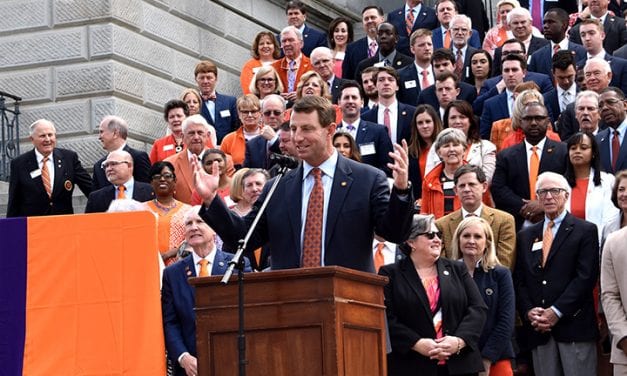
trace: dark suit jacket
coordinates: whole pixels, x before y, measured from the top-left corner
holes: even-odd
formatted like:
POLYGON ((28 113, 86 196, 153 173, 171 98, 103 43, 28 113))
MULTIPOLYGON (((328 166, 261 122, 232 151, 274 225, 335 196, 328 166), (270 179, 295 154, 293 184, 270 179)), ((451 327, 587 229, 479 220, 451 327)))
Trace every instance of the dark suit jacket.
MULTIPOLYGON (((432 38, 433 46, 434 50, 440 48, 444 48, 444 43, 441 28, 437 27, 432 30, 432 38)), ((481 49, 481 41, 479 32, 473 28, 471 36, 468 41, 468 45, 476 49, 481 49)), ((473 25, 474 27, 474 22, 473 25)))
MULTIPOLYGON (((439 109, 440 105, 435 92, 435 85, 433 85, 423 90, 422 90, 418 96, 417 105, 422 104, 428 104, 432 106, 436 111, 439 115, 439 109)), ((469 84, 465 82, 459 82, 460 93, 457 97, 457 99, 464 100, 471 104, 474 102, 477 97, 476 90, 474 86, 469 84)))
MULTIPOLYGON (((409 143, 411 128, 411 121, 415 111, 415 107, 404 103, 398 102, 397 129, 397 139, 392 141, 400 144, 402 139, 405 139, 409 143)), ((378 105, 375 105, 372 109, 362 114, 361 119, 370 122, 378 124, 378 105)))
MULTIPOLYGON (((609 86, 617 87, 624 91, 627 91, 627 60, 605 53, 604 59, 609 62, 611 68, 612 74, 612 78, 609 84, 609 86)), ((578 69, 583 69, 588 58, 584 56, 583 59, 578 61, 577 64, 578 69)))
POLYGON ((368 41, 366 36, 347 45, 344 59, 342 65, 342 78, 347 79, 352 79, 356 80, 361 81, 361 77, 356 77, 355 73, 360 62, 368 58, 368 41))
MULTIPOLYGON (((421 375, 437 375, 437 361, 429 359, 410 349, 421 338, 436 338, 433 323, 433 314, 430 308, 428 297, 411 259, 407 258, 393 264, 383 266, 378 274, 388 277, 389 281, 384 290, 387 319, 392 351, 388 358, 389 375, 404 375, 415 374, 418 369, 421 375)), ((476 286, 463 263, 440 258, 436 262, 440 292, 440 302, 442 310, 443 334, 461 337, 467 345, 460 354, 451 356, 446 364, 450 374, 479 372, 483 369, 478 344, 480 331, 477 329, 483 327, 486 316, 486 307, 476 286)))
MULTIPOLYGON (((364 271, 374 271, 372 251, 373 232, 390 241, 398 244, 405 241, 411 226, 413 198, 411 194, 402 198, 393 191, 390 196, 388 183, 384 173, 368 165, 350 160, 339 155, 329 200, 324 243, 325 250, 324 265, 336 265, 364 271)), ((270 248, 272 269, 298 268, 301 264, 301 218, 303 170, 302 165, 288 172, 278 185, 248 244, 247 255, 260 246, 268 244, 270 248), (286 198, 290 198, 290 204, 286 205, 286 198)), ((253 209, 246 217, 242 218, 230 212, 220 198, 214 199, 209 207, 203 206, 199 215, 214 229, 224 242, 226 249, 233 249, 245 234, 256 215, 269 190, 270 184, 267 184, 253 209)))
MULTIPOLYGON (((268 169, 273 166, 270 162, 268 151, 268 140, 260 136, 258 136, 246 142, 244 167, 268 169)), ((277 139, 270 147, 270 152, 277 153, 281 152, 279 148, 280 141, 277 139)))
POLYGON ((330 89, 332 96, 332 103, 336 105, 338 101, 341 94, 341 93, 340 89, 343 84, 349 80, 339 78, 335 76, 332 82, 330 89))
MULTIPOLYGON (((478 49, 473 47, 469 45, 466 50, 464 57, 463 67, 462 72, 459 78, 460 81, 467 81, 468 79, 471 75, 470 69, 471 63, 471 56, 474 52, 478 50, 478 49)), ((454 55, 456 55, 456 49, 450 49, 452 50, 454 55)), ((476 89, 475 92, 476 94, 476 89)))
MULTIPOLYGON (((532 36, 528 49, 526 52, 527 57, 533 56, 531 55, 538 50, 542 47, 550 43, 548 40, 534 36, 532 36)), ((502 48, 500 47, 494 50, 494 54, 492 72, 492 76, 496 76, 501 74, 501 70, 502 48)), ((581 44, 579 41, 575 43, 581 44)))
MULTIPOLYGON (((397 98, 400 102, 412 105, 417 105, 418 97, 421 91, 421 83, 422 77, 418 77, 418 72, 415 64, 412 63, 398 71, 400 79, 399 82, 399 90, 397 94, 397 98)), ((430 68, 432 72, 432 68, 430 68)))
POLYGON ((301 50, 302 53, 308 57, 311 54, 312 50, 318 47, 328 47, 327 41, 327 37, 326 33, 322 32, 310 27, 305 23, 303 33, 303 47, 301 50))
MULTIPOLYGON (((489 30, 490 26, 484 2, 480 0, 458 0, 456 1, 458 8, 458 13, 466 15, 471 19, 473 28, 478 31, 478 36, 480 41, 483 41, 486 32, 489 30)), ((477 46, 470 44, 474 47, 481 48, 481 46, 477 46)))
POLYGON ((613 56, 615 56, 623 59, 627 59, 627 45, 624 46, 618 49, 613 52, 613 56))
POLYGON ((486 321, 481 334, 479 345, 482 357, 495 362, 499 360, 515 358, 511 339, 513 334, 515 319, 515 296, 512 276, 510 270, 502 266, 497 266, 493 269, 490 269, 487 273, 480 267, 476 268, 473 275, 474 280, 484 301, 488 308, 486 321))
MULTIPOLYGON (((402 53, 397 50, 394 60, 392 63, 391 67, 398 71, 398 70, 411 64, 415 61, 410 57, 402 53)), ((379 58, 378 54, 370 58, 361 61, 358 65, 356 71, 355 76, 360 83, 361 81, 361 72, 365 69, 369 67, 374 66, 374 64, 379 62, 379 58)))
POLYGON ((544 103, 546 108, 551 114, 551 122, 555 125, 561 113, 559 104, 558 93, 556 87, 548 92, 543 93, 544 103))
MULTIPOLYGON (((565 10, 570 14, 578 12, 577 1, 575 0, 558 0, 556 1, 544 2, 544 8, 542 14, 546 13, 549 9, 557 7, 561 8, 565 10)), ((529 9, 529 0, 521 0, 520 3, 521 7, 529 9)))
POLYGON ((542 259, 542 250, 533 250, 533 244, 543 238, 543 221, 523 229, 518 233, 517 248, 517 258, 514 277, 518 308, 527 339, 532 348, 547 342, 551 335, 558 342, 594 341, 598 335, 593 299, 593 290, 599 274, 599 250, 596 225, 577 218, 567 213, 554 238, 545 266, 541 267, 542 259), (555 306, 563 315, 549 333, 542 334, 532 329, 527 316, 528 311, 536 306, 546 308, 555 306))
MULTIPOLYGON (((85 213, 92 213, 105 212, 108 210, 109 206, 115 197, 115 187, 111 184, 98 190, 94 191, 89 195, 85 210, 85 213)), ((134 181, 134 183, 132 199, 141 202, 148 201, 155 197, 151 184, 134 181)))
POLYGON ((388 153, 393 151, 392 143, 385 127, 375 123, 361 120, 356 135, 356 140, 357 147, 360 151, 361 155, 361 161, 385 172, 388 176, 392 175, 387 165, 391 160, 388 153), (373 144, 375 152, 373 154, 363 155, 364 145, 373 144))
POLYGON ((54 181, 52 185, 52 197, 48 197, 44 187, 41 175, 33 177, 31 173, 39 169, 34 149, 19 156, 11 161, 10 168, 9 193, 7 211, 7 217, 35 216, 67 214, 73 214, 72 197, 73 189, 77 184, 86 197, 91 191, 91 178, 81 164, 77 154, 73 151, 59 148, 55 148, 52 154, 52 160, 54 167, 54 181))
MULTIPOLYGON (((491 192, 497 209, 503 210, 513 215, 516 221, 516 228, 519 230, 525 220, 518 214, 523 205, 523 199, 529 199, 531 195, 529 187, 529 174, 527 164, 527 156, 524 142, 505 149, 497 153, 496 168, 492 181, 491 192)), ((560 142, 556 142, 547 138, 540 159, 539 174, 548 171, 564 174, 566 167, 566 163, 568 156, 568 152, 565 144, 560 142)))
MULTIPOLYGON (((134 149, 127 145, 122 149, 132 155, 133 161, 133 178, 137 181, 149 183, 149 171, 151 166, 149 158, 146 152, 134 149)), ((101 164, 106 160, 106 156, 96 162, 93 167, 92 188, 92 192, 111 184, 107 179, 104 169, 102 169, 101 164)))
POLYGON ((201 114, 207 121, 211 125, 215 128, 218 144, 220 144, 224 136, 229 133, 234 131, 239 127, 239 123, 236 104, 236 98, 234 97, 218 93, 216 93, 215 108, 215 115, 216 119, 212 118, 206 106, 205 102, 202 103, 201 108, 201 114), (223 111, 228 111, 228 115, 224 112, 223 111))
MULTIPOLYGON (((545 74, 552 78, 552 48, 550 43, 540 48, 531 55, 530 61, 527 69, 530 71, 545 74)), ((568 48, 575 56, 575 62, 586 58, 587 52, 583 46, 569 41, 568 44, 568 48)))
POLYGON ((500 94, 485 101, 483 110, 481 114, 480 127, 480 134, 483 139, 489 139, 490 137, 492 125, 495 121, 511 117, 510 116, 508 108, 507 92, 505 91, 500 94))
MULTIPOLYGON (((615 17, 608 15, 605 19, 604 24, 605 38, 603 42, 603 46, 606 52, 612 55, 614 51, 627 44, 627 29, 625 26, 625 22, 623 18, 615 17)), ((581 38, 579 33, 580 25, 579 23, 572 27, 569 33, 569 40, 578 44, 582 44, 581 38)))
POLYGON ((624 138, 621 145, 616 167, 616 171, 612 167, 610 155, 611 140, 613 136, 610 132, 614 130, 608 127, 608 128, 601 131, 596 135, 596 140, 599 145, 601 161, 601 166, 603 171, 613 174, 621 170, 627 169, 627 140, 624 138))
MULTIPOLYGON (((438 26, 438 22, 437 17, 434 9, 422 3, 419 14, 415 18, 412 33, 416 30, 423 28, 430 30, 438 26)), ((401 8, 391 11, 387 17, 387 21, 395 26, 399 35, 405 38, 409 38, 406 27, 406 21, 405 8, 404 4, 401 8)))
MULTIPOLYGON (((188 352, 193 356, 197 356, 196 345, 196 332, 194 307, 195 303, 195 289, 188 282, 188 278, 197 276, 192 254, 185 258, 166 268, 163 272, 163 279, 161 299, 165 341, 167 351, 174 367, 174 375, 184 376, 185 372, 178 363, 178 358, 183 352, 188 352)), ((228 268, 228 263, 235 255, 217 250, 212 268, 211 275, 223 275, 228 268)), ((245 272, 251 272, 249 261, 245 259, 245 272)))

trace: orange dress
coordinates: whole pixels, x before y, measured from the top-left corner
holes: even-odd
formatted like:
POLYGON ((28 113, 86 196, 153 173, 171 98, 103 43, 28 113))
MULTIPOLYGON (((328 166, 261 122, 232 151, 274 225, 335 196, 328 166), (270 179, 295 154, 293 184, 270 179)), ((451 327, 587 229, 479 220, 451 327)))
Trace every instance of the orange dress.
MULTIPOLYGON (((171 208, 165 208, 155 203, 155 200, 151 200, 144 203, 147 208, 158 216, 158 251, 162 254, 173 248, 178 248, 185 239, 184 216, 191 206, 182 202, 175 200, 175 205, 171 208)), ((173 264, 177 259, 175 256, 164 261, 166 266, 173 264)))

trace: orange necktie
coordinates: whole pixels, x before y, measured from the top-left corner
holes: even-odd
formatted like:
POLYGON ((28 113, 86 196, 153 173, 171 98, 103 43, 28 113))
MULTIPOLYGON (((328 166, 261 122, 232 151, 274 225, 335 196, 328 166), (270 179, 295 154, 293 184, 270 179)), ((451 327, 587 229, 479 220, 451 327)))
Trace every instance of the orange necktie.
POLYGON ((322 225, 323 221, 324 199, 324 194, 322 182, 322 171, 316 167, 311 170, 314 180, 314 185, 309 197, 303 241, 303 254, 302 267, 312 267, 321 266, 322 225))
POLYGON ((532 146, 532 153, 530 158, 529 173, 529 180, 530 196, 531 200, 535 200, 536 196, 535 187, 539 170, 539 157, 537 151, 537 146, 532 146))
POLYGON ((414 16, 413 11, 414 13, 414 9, 413 8, 408 10, 406 17, 406 29, 408 38, 410 36, 411 36, 412 31, 414 22, 414 16))
POLYGON ((126 189, 124 185, 120 185, 119 187, 118 185, 118 199, 126 199, 126 195, 125 193, 126 189))
POLYGON ((553 239, 553 234, 552 229, 554 225, 554 223, 552 220, 548 222, 546 230, 544 232, 542 242, 542 266, 544 266, 548 257, 552 245, 553 239))
POLYGON ((380 242, 377 245, 376 251, 374 256, 374 260, 375 272, 378 272, 381 266, 385 264, 383 252, 383 249, 386 243, 380 242))
POLYGON ((205 277, 209 276, 208 266, 209 262, 209 261, 205 259, 202 259, 197 263, 200 264, 200 268, 199 277, 205 277))
POLYGON ((41 171, 41 175, 43 183, 45 190, 49 197, 51 197, 51 191, 52 193, 51 185, 50 176, 47 164, 47 162, 49 159, 48 157, 44 157, 42 166, 41 171))
POLYGON ((445 48, 450 48, 451 43, 450 30, 447 30, 445 34, 444 47, 445 48))

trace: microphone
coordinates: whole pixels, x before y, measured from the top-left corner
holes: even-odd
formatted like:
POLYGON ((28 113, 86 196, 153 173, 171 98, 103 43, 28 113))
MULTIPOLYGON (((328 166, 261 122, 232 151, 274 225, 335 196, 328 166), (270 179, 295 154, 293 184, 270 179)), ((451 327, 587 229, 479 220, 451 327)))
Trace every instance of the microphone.
POLYGON ((289 156, 281 154, 275 153, 271 153, 270 155, 270 159, 273 163, 285 168, 292 169, 298 167, 299 163, 299 162, 296 158, 289 156))

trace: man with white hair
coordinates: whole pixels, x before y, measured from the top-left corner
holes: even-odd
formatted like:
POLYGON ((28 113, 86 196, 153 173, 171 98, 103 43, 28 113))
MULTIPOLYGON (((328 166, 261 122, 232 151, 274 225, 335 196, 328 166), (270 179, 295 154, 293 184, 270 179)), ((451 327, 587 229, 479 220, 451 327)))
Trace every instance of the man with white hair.
POLYGON ((29 138, 34 146, 33 150, 27 152, 17 157, 11 161, 10 168, 9 193, 7 211, 7 217, 37 216, 48 215, 73 214, 72 193, 77 184, 86 197, 91 191, 91 180, 89 175, 82 166, 77 154, 73 151, 56 147, 56 130, 54 125, 50 120, 40 119, 29 125, 29 138))
POLYGON ((451 19, 449 31, 450 31, 452 38, 451 49, 455 57, 455 66, 454 73, 456 74, 460 81, 466 81, 470 75, 470 68, 471 56, 477 49, 467 45, 471 35, 472 23, 470 18, 464 15, 458 14, 451 19))
POLYGON ((596 375, 597 360, 596 349, 596 340, 598 333, 593 293, 599 272, 599 249, 596 225, 573 216, 565 208, 571 189, 565 178, 558 173, 546 172, 538 176, 536 191, 539 202, 544 211, 543 220, 520 231, 517 237, 517 259, 514 275, 518 311, 523 323, 524 334, 532 351, 534 370, 537 376, 570 375, 596 375))
POLYGON ((208 122, 200 115, 192 115, 184 120, 182 125, 183 133, 183 143, 185 147, 182 151, 164 160, 172 163, 175 168, 177 177, 174 198, 190 205, 193 188, 193 180, 191 163, 191 159, 195 158, 200 161, 206 148, 206 142, 208 135, 208 122))
POLYGON ((598 104, 599 96, 596 92, 589 90, 585 90, 578 94, 575 101, 575 115, 580 127, 580 131, 589 133, 596 136, 599 130, 600 113, 598 104))
POLYGON ((327 84, 332 95, 332 103, 337 104, 340 94, 340 88, 343 83, 347 81, 339 77, 336 77, 333 71, 335 62, 332 50, 326 47, 317 47, 311 52, 310 59, 313 66, 313 70, 318 73, 327 84))
MULTIPOLYGON (((452 48, 452 41, 453 37, 450 28, 452 19, 455 15, 459 14, 457 2, 452 0, 438 0, 435 5, 435 9, 438 21, 440 25, 436 28, 432 29, 433 37, 433 49, 444 48, 452 48)), ((469 34, 470 38, 468 44, 475 48, 481 48, 481 44, 479 32, 473 29, 469 34)))
POLYGON ((312 70, 310 59, 301 52, 303 45, 303 37, 301 32, 294 26, 287 26, 280 32, 280 42, 284 57, 274 62, 272 66, 277 72, 284 88, 285 92, 280 94, 286 99, 292 101, 296 100, 296 88, 301 76, 306 72, 312 70))
MULTIPOLYGON (((129 128, 127 122, 123 118, 116 116, 105 116, 99 125, 99 141, 103 144, 103 148, 109 153, 118 150, 123 150, 127 152, 132 156, 134 168, 133 169, 133 176, 136 181, 148 183, 149 179, 148 172, 151 165, 149 158, 146 152, 132 148, 126 143, 129 128)), ((97 190, 110 184, 106 177, 105 170, 101 167, 106 158, 106 156, 96 162, 93 167, 92 190, 97 190)))

